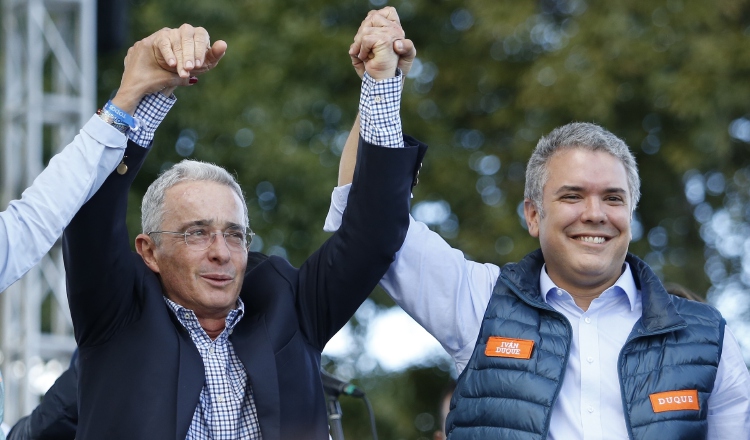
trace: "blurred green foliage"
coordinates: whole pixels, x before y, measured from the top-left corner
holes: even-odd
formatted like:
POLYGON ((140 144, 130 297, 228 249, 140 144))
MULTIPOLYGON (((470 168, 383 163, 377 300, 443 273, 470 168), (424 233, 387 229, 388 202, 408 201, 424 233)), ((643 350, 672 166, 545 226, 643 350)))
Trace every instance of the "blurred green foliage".
MULTIPOLYGON (((648 260, 663 277, 704 293, 711 285, 704 271, 704 242, 682 185, 686 174, 718 172, 728 176, 750 165, 747 143, 730 136, 729 125, 748 113, 750 65, 750 9, 746 0, 629 0, 590 1, 576 0, 397 0, 390 4, 398 9, 406 35, 416 43, 419 62, 406 86, 402 109, 405 130, 431 145, 413 201, 446 201, 449 215, 434 227, 472 259, 500 264, 517 260, 538 245, 524 230, 517 208, 522 199, 524 164, 539 137, 557 126, 575 120, 599 123, 624 139, 636 154, 641 171, 643 197, 636 216, 637 235, 630 250, 648 260), (648 240, 654 230, 662 235, 648 240)), ((134 41, 164 26, 176 27, 185 22, 206 27, 214 38, 228 41, 228 54, 217 69, 201 78, 197 85, 177 92, 179 101, 158 132, 154 148, 133 190, 129 222, 132 235, 139 231, 139 198, 161 169, 186 157, 219 163, 237 174, 246 194, 252 226, 262 240, 262 252, 285 255, 297 266, 328 236, 321 229, 337 173, 338 156, 356 112, 360 82, 350 66, 347 49, 367 10, 385 5, 376 1, 272 0, 157 1, 131 0, 130 31, 134 41)), ((360 379, 375 405, 382 439, 431 438, 422 413, 437 415, 437 400, 448 373, 436 368, 411 370, 399 375, 375 374, 360 379)), ((124 51, 100 58, 100 102, 118 85, 124 51)), ((358 402, 344 402, 346 438, 370 438, 363 406, 358 402)), ((723 203, 723 193, 708 193, 705 201, 717 208, 723 203)), ((382 292, 375 297, 380 304, 391 304, 382 292)))

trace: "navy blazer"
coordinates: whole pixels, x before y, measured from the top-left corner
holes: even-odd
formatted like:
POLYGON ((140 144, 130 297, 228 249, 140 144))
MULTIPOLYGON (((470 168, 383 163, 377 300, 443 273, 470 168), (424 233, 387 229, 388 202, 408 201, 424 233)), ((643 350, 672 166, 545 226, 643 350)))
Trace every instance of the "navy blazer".
MULTIPOLYGON (((249 375, 263 440, 329 439, 324 393, 319 373, 321 352, 328 340, 345 324, 383 276, 403 242, 408 227, 409 197, 426 146, 407 137, 405 149, 388 149, 360 143, 356 171, 341 228, 297 269, 278 256, 265 259, 246 272, 241 294, 246 313, 229 338, 249 375)), ((80 355, 78 439, 185 439, 205 381, 203 361, 187 332, 165 304, 159 277, 147 268, 139 255, 131 251, 125 223, 129 188, 148 151, 130 142, 125 154, 129 171, 123 175, 113 172, 92 199, 82 207, 63 234, 68 296, 80 355)), ((250 252, 249 261, 258 257, 250 252)))

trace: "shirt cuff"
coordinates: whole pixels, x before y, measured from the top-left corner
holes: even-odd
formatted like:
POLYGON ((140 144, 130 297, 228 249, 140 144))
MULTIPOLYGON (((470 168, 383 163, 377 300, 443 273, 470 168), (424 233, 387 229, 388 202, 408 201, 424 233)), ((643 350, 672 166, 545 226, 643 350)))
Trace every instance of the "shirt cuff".
POLYGON ((400 106, 403 82, 401 69, 397 69, 397 76, 379 81, 375 81, 368 73, 364 74, 362 83, 359 108, 361 121, 360 133, 365 142, 378 146, 392 148, 399 148, 404 146, 400 114, 400 106))
POLYGON ((170 97, 165 96, 159 92, 144 96, 135 111, 134 117, 140 119, 141 123, 141 128, 137 131, 128 131, 128 138, 133 142, 147 149, 153 140, 155 131, 176 102, 176 98, 173 93, 170 97))
POLYGON ((351 184, 346 184, 346 185, 335 187, 332 193, 331 199, 331 203, 329 207, 329 211, 325 220, 323 231, 330 232, 334 232, 340 228, 342 220, 343 213, 347 205, 349 192, 350 192, 351 184))

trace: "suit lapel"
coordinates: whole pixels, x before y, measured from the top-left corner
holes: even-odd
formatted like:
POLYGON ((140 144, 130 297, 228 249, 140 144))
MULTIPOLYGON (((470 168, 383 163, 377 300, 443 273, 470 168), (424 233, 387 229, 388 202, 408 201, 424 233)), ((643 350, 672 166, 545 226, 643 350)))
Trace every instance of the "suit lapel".
POLYGON ((201 391, 205 383, 205 369, 199 353, 186 330, 177 322, 179 346, 178 381, 177 385, 176 440, 181 440, 185 439, 199 401, 201 391))
POLYGON ((280 394, 275 355, 266 328, 264 315, 245 316, 235 329, 233 335, 229 338, 234 347, 235 351, 241 360, 248 374, 248 385, 252 387, 254 399, 262 434, 264 440, 280 440, 280 394))

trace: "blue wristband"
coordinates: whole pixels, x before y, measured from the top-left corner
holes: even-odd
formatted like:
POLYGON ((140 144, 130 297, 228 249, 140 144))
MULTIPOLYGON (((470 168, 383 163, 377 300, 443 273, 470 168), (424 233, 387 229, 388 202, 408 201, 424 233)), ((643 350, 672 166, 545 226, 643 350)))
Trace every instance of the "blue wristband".
POLYGON ((115 105, 110 100, 104 105, 103 110, 115 116, 119 123, 125 124, 129 127, 131 131, 136 131, 140 129, 141 125, 138 119, 132 116, 115 105))

